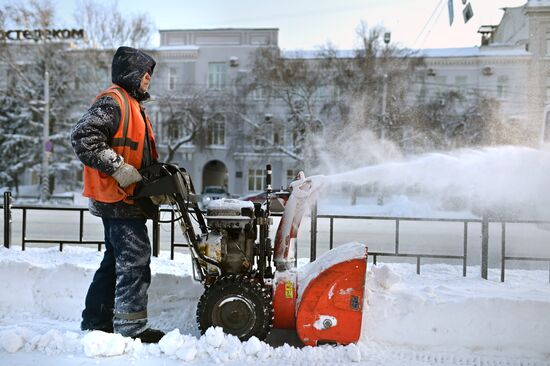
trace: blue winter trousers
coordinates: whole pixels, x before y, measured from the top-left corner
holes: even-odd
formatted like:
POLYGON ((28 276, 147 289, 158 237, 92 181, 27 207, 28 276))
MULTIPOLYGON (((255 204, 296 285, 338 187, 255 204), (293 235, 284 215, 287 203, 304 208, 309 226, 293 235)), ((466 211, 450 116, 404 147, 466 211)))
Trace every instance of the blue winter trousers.
POLYGON ((129 219, 103 218, 105 237, 105 253, 99 268, 96 272, 88 291, 85 302, 85 308, 82 313, 82 328, 105 330, 114 328, 114 332, 118 333, 124 336, 134 336, 147 329, 147 292, 151 281, 150 262, 151 248, 145 219, 129 219))

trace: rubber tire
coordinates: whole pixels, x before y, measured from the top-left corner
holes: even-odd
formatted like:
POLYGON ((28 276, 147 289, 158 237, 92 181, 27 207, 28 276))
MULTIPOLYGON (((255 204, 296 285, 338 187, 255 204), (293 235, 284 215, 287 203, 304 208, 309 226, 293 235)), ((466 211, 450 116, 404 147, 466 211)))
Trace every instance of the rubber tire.
POLYGON ((197 305, 197 322, 202 335, 212 326, 222 327, 225 333, 233 334, 243 341, 254 336, 264 341, 273 325, 273 312, 271 292, 255 280, 247 276, 240 276, 228 275, 220 278, 206 288, 197 305), (243 316, 238 319, 247 323, 238 328, 224 320, 232 317, 226 312, 239 310, 250 312, 250 316, 243 316), (236 301, 225 301, 231 299, 236 301))

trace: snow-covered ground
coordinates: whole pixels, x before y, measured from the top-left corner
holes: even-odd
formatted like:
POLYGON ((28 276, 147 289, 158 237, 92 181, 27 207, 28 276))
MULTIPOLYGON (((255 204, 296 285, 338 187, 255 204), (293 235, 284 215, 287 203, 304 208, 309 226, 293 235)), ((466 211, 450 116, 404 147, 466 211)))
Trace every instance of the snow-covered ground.
MULTIPOLYGON (((55 248, 30 248, 22 253, 17 245, 21 237, 21 210, 13 210, 13 249, 0 248, 0 365, 180 365, 241 364, 275 365, 359 364, 368 365, 539 365, 550 366, 550 286, 547 263, 539 262, 546 270, 524 270, 532 264, 522 262, 523 269, 511 269, 515 262, 507 263, 506 282, 500 283, 500 271, 490 269, 489 280, 481 280, 479 267, 481 227, 478 223, 468 226, 468 277, 462 277, 462 267, 424 262, 419 276, 414 265, 403 263, 369 266, 366 299, 361 338, 357 345, 298 348, 294 334, 275 331, 266 344, 254 338, 244 343, 213 328, 201 337, 195 321, 196 306, 203 287, 192 279, 190 257, 180 250, 172 262, 166 250, 152 262, 153 277, 149 295, 150 325, 169 332, 158 345, 147 345, 117 335, 79 331, 80 316, 86 291, 102 254, 90 248, 65 247, 63 254, 55 248)), ((355 206, 350 206, 349 200, 326 195, 320 197, 318 213, 384 216, 468 218, 479 217, 481 212, 504 213, 512 218, 549 220, 550 197, 547 193, 550 152, 523 148, 503 147, 446 154, 431 154, 345 172, 327 171, 326 187, 331 193, 354 190, 358 195, 355 206)), ((409 253, 462 254, 464 229, 461 222, 410 222, 403 220, 400 224, 400 250, 409 253)), ((336 246, 351 241, 364 241, 371 251, 391 251, 394 246, 395 222, 380 220, 337 220, 334 225, 336 246)), ((506 226, 507 255, 549 258, 548 225, 522 224, 506 226)), ((78 222, 73 213, 29 212, 27 234, 31 238, 78 238, 78 222)), ((489 265, 496 268, 500 259, 500 227, 494 223, 489 229, 489 265)), ((85 240, 102 239, 100 219, 85 216, 85 240)), ((298 255, 309 258, 309 220, 305 219, 300 229, 298 255)), ((328 249, 328 220, 320 219, 318 225, 318 255, 328 249)), ((169 249, 164 238, 169 236, 166 227, 161 227, 161 249, 169 249)), ((77 195, 74 204, 85 206, 86 202, 77 195)))
POLYGON ((240 364, 277 365, 353 364, 374 365, 550 365, 550 288, 547 271, 507 270, 506 283, 498 283, 498 273, 492 273, 488 281, 479 278, 479 268, 470 268, 468 277, 462 277, 462 268, 443 264, 422 266, 422 275, 416 275, 414 266, 407 264, 391 264, 375 267, 369 264, 365 313, 360 343, 351 346, 294 347, 289 345, 273 346, 292 334, 282 334, 270 344, 253 339, 243 342, 214 328, 201 337, 195 322, 195 308, 203 287, 192 279, 189 256, 179 253, 174 261, 169 260, 167 252, 152 261, 153 278, 149 296, 149 309, 151 325, 169 332, 158 345, 146 345, 118 335, 79 331, 79 322, 85 293, 102 254, 92 249, 74 247, 61 253, 56 249, 31 248, 24 252, 17 249, 0 249, 0 365, 181 365, 240 364))

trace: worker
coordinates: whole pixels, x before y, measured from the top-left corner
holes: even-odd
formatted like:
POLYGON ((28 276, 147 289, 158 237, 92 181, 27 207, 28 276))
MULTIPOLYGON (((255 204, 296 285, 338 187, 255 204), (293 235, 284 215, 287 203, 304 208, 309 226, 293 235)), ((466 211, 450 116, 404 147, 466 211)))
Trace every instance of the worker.
POLYGON ((133 193, 137 182, 142 179, 139 170, 154 163, 158 157, 151 125, 142 103, 149 98, 148 88, 156 63, 153 58, 140 50, 129 47, 119 47, 112 60, 112 85, 98 95, 92 105, 72 129, 71 142, 76 155, 84 165, 84 196, 89 197, 89 208, 92 215, 101 217, 104 227, 105 249, 104 256, 88 290, 82 315, 81 329, 111 332, 138 339, 145 343, 156 343, 164 336, 163 332, 149 327, 147 314, 148 290, 151 279, 150 262, 151 248, 146 225, 147 216, 129 198, 133 193))

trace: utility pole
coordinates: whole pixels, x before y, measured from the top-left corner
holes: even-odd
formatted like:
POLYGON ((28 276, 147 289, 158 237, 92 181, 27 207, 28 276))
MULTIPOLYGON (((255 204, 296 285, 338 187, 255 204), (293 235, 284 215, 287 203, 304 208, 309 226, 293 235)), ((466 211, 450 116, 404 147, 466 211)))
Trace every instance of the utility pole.
POLYGON ((40 201, 43 202, 49 199, 49 158, 52 150, 52 146, 49 137, 49 77, 48 64, 47 59, 45 63, 44 84, 44 109, 43 132, 43 144, 42 167, 42 175, 40 197, 40 201))
MULTIPOLYGON (((387 86, 388 77, 387 73, 384 73, 383 78, 383 92, 382 97, 381 120, 381 126, 380 137, 383 141, 385 139, 386 119, 387 92, 388 84, 387 86)), ((386 46, 385 50, 384 55, 387 56, 388 45, 391 39, 391 32, 385 32, 383 40, 386 46)))
POLYGON ((382 124, 381 129, 381 136, 380 136, 382 140, 385 139, 386 118, 386 114, 387 94, 387 81, 388 77, 387 74, 383 74, 383 88, 382 103, 381 120, 382 124))

